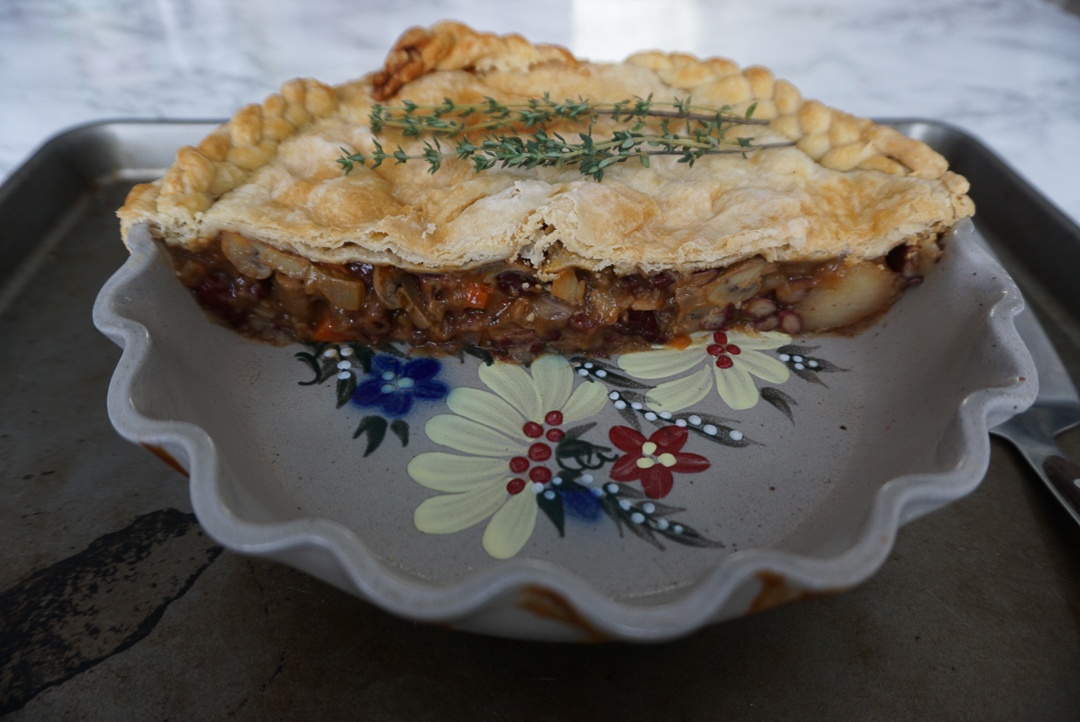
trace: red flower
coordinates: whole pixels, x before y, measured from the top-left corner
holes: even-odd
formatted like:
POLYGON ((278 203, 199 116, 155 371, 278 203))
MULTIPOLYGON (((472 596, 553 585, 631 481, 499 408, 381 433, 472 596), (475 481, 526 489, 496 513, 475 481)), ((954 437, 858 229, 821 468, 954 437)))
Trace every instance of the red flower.
POLYGON ((709 460, 699 455, 680 452, 688 438, 687 429, 676 426, 669 426, 659 429, 647 439, 640 433, 628 427, 618 426, 610 428, 609 438, 615 446, 626 453, 612 464, 609 476, 616 482, 640 481, 647 496, 656 499, 666 496, 671 490, 674 480, 673 472, 686 473, 696 473, 706 470, 710 465, 709 460))

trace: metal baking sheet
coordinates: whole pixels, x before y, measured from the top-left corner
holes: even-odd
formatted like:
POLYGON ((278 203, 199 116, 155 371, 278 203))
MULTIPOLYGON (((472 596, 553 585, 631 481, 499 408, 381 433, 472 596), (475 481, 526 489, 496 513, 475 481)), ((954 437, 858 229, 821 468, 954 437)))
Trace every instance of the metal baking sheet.
MULTIPOLYGON (((461 634, 399 620, 288 568, 224 552, 205 537, 191 514, 184 477, 114 434, 105 413, 105 393, 120 351, 91 326, 91 306, 99 288, 125 259, 114 214, 133 182, 153 178, 171 163, 176 148, 202 138, 213 122, 103 122, 74 129, 47 142, 0 189, 0 710, 14 718, 347 716, 374 719, 559 719, 610 715, 618 708, 643 719, 792 718, 895 718, 897 710, 955 718, 1066 719, 1080 709, 1080 563, 1080 531, 1006 446, 995 441, 988 477, 973 495, 902 529, 894 552, 877 576, 858 588, 705 629, 689 638, 658 646, 604 645, 586 648, 523 643, 461 634)), ((1074 375, 1080 382, 1080 230, 976 139, 951 126, 913 119, 892 124, 939 149, 971 183, 979 225, 1044 321, 1074 375)), ((1080 457, 1080 433, 1064 436, 1063 447, 1080 457)))

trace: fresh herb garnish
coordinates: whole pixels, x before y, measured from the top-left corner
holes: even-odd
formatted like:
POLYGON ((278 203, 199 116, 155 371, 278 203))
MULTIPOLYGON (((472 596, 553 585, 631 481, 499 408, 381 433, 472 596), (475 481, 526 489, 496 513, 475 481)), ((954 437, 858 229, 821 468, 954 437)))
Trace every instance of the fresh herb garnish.
POLYGON ((592 103, 586 99, 556 103, 547 95, 524 104, 503 104, 489 97, 483 103, 458 104, 448 98, 438 105, 421 105, 406 100, 400 106, 375 105, 370 116, 373 133, 392 129, 409 138, 428 137, 419 153, 408 153, 399 145, 389 152, 375 139, 372 153, 345 153, 338 161, 347 175, 357 164, 375 168, 385 162, 404 163, 410 160, 426 160, 431 173, 437 172, 448 157, 471 162, 477 173, 498 165, 507 168, 577 167, 583 175, 602 181, 607 167, 635 158, 646 168, 652 155, 672 155, 690 166, 704 155, 742 153, 793 145, 789 142, 758 144, 750 137, 726 138, 731 128, 749 125, 768 125, 768 121, 751 118, 757 104, 751 105, 742 116, 734 114, 729 106, 717 109, 694 105, 689 98, 668 103, 652 101, 652 96, 613 103, 592 103), (628 126, 600 139, 593 138, 594 125, 601 115, 628 126), (573 140, 557 132, 548 132, 547 125, 561 120, 587 125, 573 140), (672 129, 672 124, 682 124, 679 130, 672 129))

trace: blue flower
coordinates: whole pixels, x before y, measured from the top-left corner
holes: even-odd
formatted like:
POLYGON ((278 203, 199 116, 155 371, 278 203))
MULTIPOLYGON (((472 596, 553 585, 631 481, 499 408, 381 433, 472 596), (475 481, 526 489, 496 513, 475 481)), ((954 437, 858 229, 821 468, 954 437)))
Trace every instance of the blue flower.
POLYGON ((414 399, 443 400, 450 390, 445 383, 434 378, 442 368, 440 362, 431 358, 422 357, 406 361, 391 355, 381 354, 372 358, 370 374, 357 387, 352 398, 353 403, 361 407, 377 407, 388 417, 403 417, 411 410, 414 399))

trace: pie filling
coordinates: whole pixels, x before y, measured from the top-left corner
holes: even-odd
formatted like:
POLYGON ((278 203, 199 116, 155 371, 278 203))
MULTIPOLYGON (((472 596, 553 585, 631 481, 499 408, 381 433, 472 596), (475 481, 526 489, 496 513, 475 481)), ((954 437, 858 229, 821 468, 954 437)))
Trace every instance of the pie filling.
POLYGON ((497 357, 525 363, 546 350, 572 355, 608 356, 675 341, 695 331, 745 327, 789 333, 857 331, 889 308, 907 287, 919 283, 941 254, 939 234, 929 234, 878 259, 772 262, 756 256, 723 268, 684 273, 671 272, 619 276, 609 270, 563 269, 554 280, 545 282, 525 263, 503 262, 466 270, 441 273, 414 272, 387 265, 318 263, 290 254, 227 230, 198 251, 168 246, 177 275, 206 310, 226 324, 251 337, 274 342, 355 342, 367 345, 401 343, 438 353, 456 353, 471 346, 486 349, 497 357))

